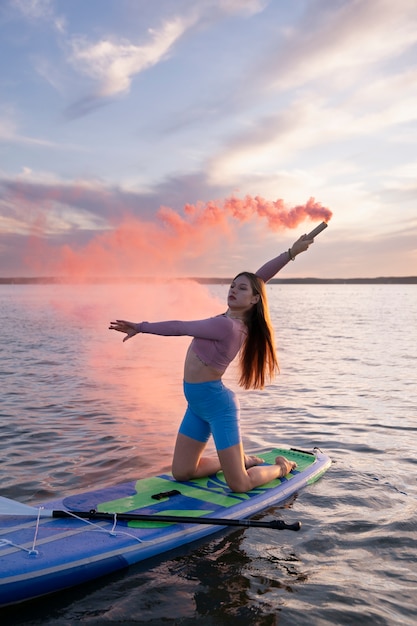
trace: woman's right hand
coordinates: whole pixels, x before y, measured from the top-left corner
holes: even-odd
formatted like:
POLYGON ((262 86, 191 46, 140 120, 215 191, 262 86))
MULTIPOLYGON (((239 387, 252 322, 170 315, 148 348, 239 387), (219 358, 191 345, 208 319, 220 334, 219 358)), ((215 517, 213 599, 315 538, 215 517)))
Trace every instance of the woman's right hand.
POLYGON ((129 339, 138 334, 138 325, 133 322, 122 320, 117 320, 110 323, 109 329, 118 331, 126 334, 126 337, 124 337, 123 342, 127 341, 129 339))

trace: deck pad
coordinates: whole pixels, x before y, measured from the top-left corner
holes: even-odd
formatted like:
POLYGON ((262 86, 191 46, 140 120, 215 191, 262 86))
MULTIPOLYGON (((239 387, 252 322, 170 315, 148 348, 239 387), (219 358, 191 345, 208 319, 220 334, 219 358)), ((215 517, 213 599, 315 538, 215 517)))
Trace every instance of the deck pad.
MULTIPOLYGON (((143 479, 124 485, 124 493, 120 498, 120 488, 109 488, 69 497, 64 499, 63 503, 66 508, 72 511, 88 511, 93 509, 102 512, 176 515, 181 516, 185 515, 198 517, 210 514, 220 514, 221 510, 238 504, 276 487, 286 481, 290 480, 315 462, 316 458, 313 454, 287 449, 275 449, 267 453, 258 455, 269 465, 274 464, 277 455, 285 456, 288 460, 297 462, 297 468, 284 478, 276 479, 247 493, 233 493, 227 485, 222 471, 212 476, 178 484, 170 474, 143 479), (119 497, 113 498, 113 491, 118 492, 119 497), (154 498, 162 496, 159 500, 154 498), (161 494, 167 494, 164 498, 161 494)), ((127 524, 131 527, 145 528, 161 526, 161 523, 141 522, 134 521, 127 524)))

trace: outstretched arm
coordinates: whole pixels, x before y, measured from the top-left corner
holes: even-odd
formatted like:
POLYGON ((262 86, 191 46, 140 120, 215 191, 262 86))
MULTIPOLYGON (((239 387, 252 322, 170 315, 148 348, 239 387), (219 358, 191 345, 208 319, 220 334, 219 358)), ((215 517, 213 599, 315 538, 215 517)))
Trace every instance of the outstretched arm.
POLYGON ((189 336, 222 341, 231 333, 232 320, 223 315, 213 317, 201 320, 185 321, 174 320, 158 322, 149 322, 145 321, 137 323, 124 320, 117 320, 110 323, 109 329, 118 331, 126 334, 123 341, 127 340, 139 333, 152 334, 164 336, 189 336))
POLYGON ((269 261, 256 271, 256 275, 263 279, 265 283, 271 280, 290 260, 294 260, 296 256, 302 252, 306 251, 311 244, 314 243, 314 239, 309 239, 307 235, 302 235, 298 240, 294 242, 291 248, 287 251, 280 254, 280 255, 269 261))

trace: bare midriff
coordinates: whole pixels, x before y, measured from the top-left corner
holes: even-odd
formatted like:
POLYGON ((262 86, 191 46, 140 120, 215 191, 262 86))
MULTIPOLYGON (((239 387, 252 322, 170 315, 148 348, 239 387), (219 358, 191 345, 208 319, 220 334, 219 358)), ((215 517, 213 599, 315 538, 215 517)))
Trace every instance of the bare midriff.
POLYGON ((225 371, 218 371, 211 366, 206 364, 199 358, 190 345, 187 352, 184 367, 184 380, 189 383, 199 383, 220 380, 225 371))

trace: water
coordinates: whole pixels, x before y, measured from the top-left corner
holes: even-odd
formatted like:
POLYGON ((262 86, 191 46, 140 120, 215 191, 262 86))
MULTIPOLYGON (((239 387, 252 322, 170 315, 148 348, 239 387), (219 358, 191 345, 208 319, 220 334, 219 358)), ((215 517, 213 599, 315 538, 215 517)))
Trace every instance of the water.
MULTIPOLYGON (((252 529, 222 533, 201 544, 33 604, 3 610, 2 623, 36 625, 106 624, 251 625, 409 625, 417 623, 416 517, 417 343, 417 287, 413 285, 275 285, 268 287, 273 320, 277 333, 281 374, 264 392, 240 392, 245 445, 248 451, 257 451, 282 442, 310 449, 316 445, 331 456, 333 464, 325 476, 282 507, 267 511, 291 522, 298 520, 304 525, 299 533, 252 529)), ((164 319, 164 306, 157 317, 143 317, 155 295, 135 286, 4 285, 0 287, 0 380, 2 401, 0 410, 1 494, 31 504, 97 486, 167 471, 175 435, 184 406, 181 387, 181 360, 189 340, 140 336, 123 345, 120 335, 106 331, 109 320, 128 310, 132 319, 164 319)), ((212 285, 210 293, 223 298, 226 288, 212 285)), ((173 288, 170 293, 170 306, 183 300, 173 288)), ((198 289, 191 292, 185 306, 194 306, 198 289)), ((225 381, 234 386, 233 370, 225 381)))

